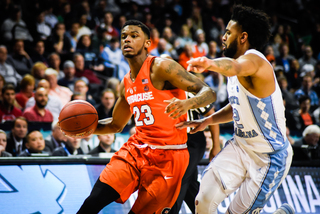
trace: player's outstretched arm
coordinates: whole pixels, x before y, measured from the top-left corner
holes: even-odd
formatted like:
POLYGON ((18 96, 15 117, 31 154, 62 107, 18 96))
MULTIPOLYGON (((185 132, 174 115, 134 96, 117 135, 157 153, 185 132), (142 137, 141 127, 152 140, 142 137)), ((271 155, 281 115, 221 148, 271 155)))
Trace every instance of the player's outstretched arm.
POLYGON ((132 115, 131 110, 130 112, 130 107, 125 98, 125 90, 123 80, 120 85, 120 92, 121 90, 120 96, 117 101, 114 108, 112 118, 108 118, 104 120, 104 124, 99 123, 97 128, 94 133, 100 135, 112 133, 117 133, 122 131, 122 130, 126 125, 130 119, 132 115))
POLYGON ((163 80, 163 82, 170 84, 173 88, 177 88, 196 94, 195 96, 189 99, 185 100, 181 100, 174 98, 170 100, 165 102, 169 103, 166 109, 166 113, 169 113, 169 116, 175 119, 186 113, 188 109, 193 109, 206 106, 216 100, 216 93, 208 86, 196 76, 188 72, 178 63, 173 60, 167 59, 156 58, 156 59, 152 68, 156 75, 158 80, 163 80))
POLYGON ((199 73, 203 72, 205 70, 209 70, 217 72, 223 75, 228 77, 233 76, 251 76, 255 74, 258 70, 262 63, 262 59, 258 56, 254 54, 249 54, 247 55, 243 55, 236 59, 229 58, 227 57, 223 57, 215 59, 209 59, 206 57, 201 57, 192 59, 187 62, 188 66, 187 70, 199 73))
POLYGON ((177 128, 181 129, 189 127, 194 128, 189 132, 192 134, 193 134, 199 131, 203 131, 207 126, 212 125, 223 123, 231 122, 233 118, 233 113, 232 108, 230 104, 227 105, 218 111, 209 116, 202 119, 191 121, 182 122, 177 124, 176 125, 177 128))

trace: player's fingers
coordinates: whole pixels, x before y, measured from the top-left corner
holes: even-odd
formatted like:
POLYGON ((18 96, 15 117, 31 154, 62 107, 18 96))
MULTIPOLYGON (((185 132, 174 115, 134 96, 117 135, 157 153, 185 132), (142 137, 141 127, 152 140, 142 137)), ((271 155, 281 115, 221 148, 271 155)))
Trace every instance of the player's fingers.
POLYGON ((189 64, 187 68, 187 71, 193 71, 193 67, 192 64, 189 64))

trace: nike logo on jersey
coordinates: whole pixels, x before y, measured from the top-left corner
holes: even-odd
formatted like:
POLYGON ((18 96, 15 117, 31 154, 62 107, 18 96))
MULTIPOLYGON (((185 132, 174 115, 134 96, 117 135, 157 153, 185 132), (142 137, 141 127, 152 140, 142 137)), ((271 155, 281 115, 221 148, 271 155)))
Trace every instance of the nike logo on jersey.
POLYGON ((165 181, 166 180, 171 179, 174 177, 164 176, 165 181))

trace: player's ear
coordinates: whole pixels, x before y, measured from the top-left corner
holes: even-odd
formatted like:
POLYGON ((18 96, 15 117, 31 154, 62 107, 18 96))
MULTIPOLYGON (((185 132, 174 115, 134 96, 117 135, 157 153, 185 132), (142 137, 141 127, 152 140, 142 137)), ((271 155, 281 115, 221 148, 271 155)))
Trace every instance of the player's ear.
POLYGON ((240 43, 243 44, 247 41, 248 37, 248 33, 246 32, 242 32, 240 39, 240 43))
POLYGON ((149 39, 148 38, 145 42, 145 48, 149 49, 147 48, 149 48, 151 44, 151 40, 149 39))

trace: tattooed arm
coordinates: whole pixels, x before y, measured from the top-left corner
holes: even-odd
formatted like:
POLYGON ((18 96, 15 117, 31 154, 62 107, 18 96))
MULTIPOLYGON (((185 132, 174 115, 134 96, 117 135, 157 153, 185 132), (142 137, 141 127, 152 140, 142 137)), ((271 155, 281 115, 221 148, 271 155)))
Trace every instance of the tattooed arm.
POLYGON ((206 106, 216 100, 216 93, 208 86, 196 76, 188 72, 179 64, 173 60, 166 59, 156 58, 152 67, 152 72, 151 77, 155 87, 163 89, 170 89, 179 88, 185 91, 191 92, 196 95, 194 97, 187 100, 178 100, 177 97, 165 102, 169 103, 166 109, 166 113, 170 113, 169 117, 177 118, 186 113, 190 109, 202 107, 206 106))
POLYGON ((247 55, 243 55, 236 59, 229 58, 225 57, 214 59, 213 60, 203 57, 192 59, 187 62, 189 64, 187 70, 199 73, 203 72, 205 70, 211 70, 220 73, 225 76, 252 76, 259 70, 259 66, 261 66, 264 60, 258 56, 254 54, 249 54, 247 55))

